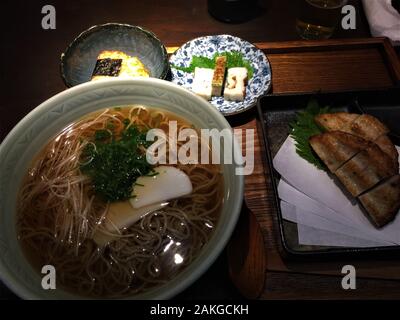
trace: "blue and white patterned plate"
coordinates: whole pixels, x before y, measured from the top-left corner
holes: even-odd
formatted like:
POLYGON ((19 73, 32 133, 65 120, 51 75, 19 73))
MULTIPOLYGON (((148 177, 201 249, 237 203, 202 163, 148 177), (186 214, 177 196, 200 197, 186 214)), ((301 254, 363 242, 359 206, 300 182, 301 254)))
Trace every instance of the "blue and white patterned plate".
MULTIPOLYGON (((254 70, 253 76, 248 82, 246 89, 246 93, 245 100, 241 102, 227 101, 222 97, 212 97, 211 104, 218 108, 219 111, 225 115, 230 115, 242 112, 254 106, 257 102, 257 98, 268 91, 271 85, 271 71, 269 61, 262 51, 250 43, 237 37, 229 35, 214 35, 194 39, 186 43, 175 52, 170 58, 171 65, 187 67, 191 64, 192 56, 204 56, 211 58, 215 52, 234 51, 238 51, 242 52, 244 58, 250 62, 254 70)), ((171 66, 172 78, 172 82, 191 90, 194 74, 184 72, 176 69, 171 66)))

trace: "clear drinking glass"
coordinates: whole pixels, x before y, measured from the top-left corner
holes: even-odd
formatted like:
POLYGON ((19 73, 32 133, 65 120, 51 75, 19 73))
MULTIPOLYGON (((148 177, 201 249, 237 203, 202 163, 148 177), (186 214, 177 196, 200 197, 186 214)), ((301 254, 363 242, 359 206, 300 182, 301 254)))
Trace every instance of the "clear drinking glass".
POLYGON ((305 39, 326 39, 331 37, 340 20, 341 14, 341 9, 347 2, 347 0, 301 0, 298 17, 296 20, 296 27, 300 36, 305 39))

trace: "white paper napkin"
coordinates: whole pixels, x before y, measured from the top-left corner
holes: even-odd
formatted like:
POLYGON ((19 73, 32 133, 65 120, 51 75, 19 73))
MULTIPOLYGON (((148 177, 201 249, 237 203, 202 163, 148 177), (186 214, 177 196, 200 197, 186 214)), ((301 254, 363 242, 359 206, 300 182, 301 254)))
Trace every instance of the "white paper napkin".
POLYGON ((278 192, 280 198, 306 211, 314 214, 314 216, 321 216, 332 221, 343 224, 358 230, 368 235, 368 239, 372 241, 383 241, 393 243, 400 244, 400 217, 399 213, 394 221, 381 229, 376 229, 366 217, 359 207, 355 199, 349 197, 327 173, 317 168, 299 156, 296 152, 294 141, 291 137, 288 137, 273 160, 274 167, 289 184, 280 183, 278 192), (289 189, 288 184, 293 187, 294 191, 289 189))
POLYGON ((391 237, 379 231, 371 225, 364 226, 346 218, 343 214, 336 212, 326 207, 322 204, 308 197, 283 181, 279 182, 278 192, 281 199, 282 199, 281 204, 282 213, 286 219, 295 222, 306 225, 325 230, 348 235, 363 239, 385 242, 387 244, 392 243, 396 243, 391 237), (296 221, 292 220, 295 216, 296 221), (293 213, 290 211, 296 211, 293 213))
MULTIPOLYGON (((300 224, 324 231, 330 231, 339 234, 349 235, 357 238, 367 240, 371 238, 358 230, 346 225, 331 221, 323 217, 315 215, 312 212, 306 211, 293 205, 285 201, 281 201, 281 206, 282 216, 287 220, 300 224)), ((389 243, 381 241, 377 241, 387 244, 389 243)))
POLYGON ((319 216, 315 216, 311 213, 300 210, 293 205, 284 201, 281 201, 281 211, 284 219, 297 223, 298 237, 299 244, 306 245, 331 246, 340 247, 350 247, 357 248, 368 247, 389 246, 393 245, 392 243, 370 240, 368 236, 348 227, 344 227, 340 224, 332 222, 319 216), (337 230, 338 232, 330 231, 332 230, 337 230))
POLYGON ((378 242, 362 239, 357 238, 347 235, 324 230, 317 229, 309 226, 298 224, 299 243, 305 245, 314 245, 323 246, 338 247, 355 248, 359 248, 378 247, 385 246, 385 244, 378 242))
POLYGON ((371 34, 376 37, 384 36, 390 38, 394 45, 400 45, 400 15, 397 11, 392 5, 390 0, 363 0, 363 4, 365 13, 370 26, 371 34))

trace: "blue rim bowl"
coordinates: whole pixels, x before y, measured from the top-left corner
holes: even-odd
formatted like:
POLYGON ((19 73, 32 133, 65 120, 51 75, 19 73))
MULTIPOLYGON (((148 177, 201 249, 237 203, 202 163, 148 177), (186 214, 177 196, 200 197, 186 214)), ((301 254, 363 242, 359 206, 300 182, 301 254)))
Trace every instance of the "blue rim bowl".
POLYGON ((98 54, 104 50, 115 50, 122 51, 129 55, 138 57, 150 72, 150 76, 154 78, 165 79, 168 73, 169 67, 167 51, 165 47, 159 39, 151 32, 140 27, 127 24, 113 23, 106 23, 108 24, 96 25, 84 31, 70 43, 65 52, 61 54, 60 69, 61 75, 64 82, 67 87, 71 87, 91 80, 92 73, 96 63, 98 54))

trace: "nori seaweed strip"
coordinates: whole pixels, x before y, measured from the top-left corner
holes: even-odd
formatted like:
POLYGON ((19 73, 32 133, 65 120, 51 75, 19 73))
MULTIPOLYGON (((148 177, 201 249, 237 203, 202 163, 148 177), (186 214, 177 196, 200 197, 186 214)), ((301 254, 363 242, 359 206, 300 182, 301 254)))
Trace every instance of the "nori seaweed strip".
POLYGON ((98 59, 94 70, 92 76, 109 76, 116 77, 119 75, 122 63, 122 59, 114 59, 107 58, 103 59, 98 59))

